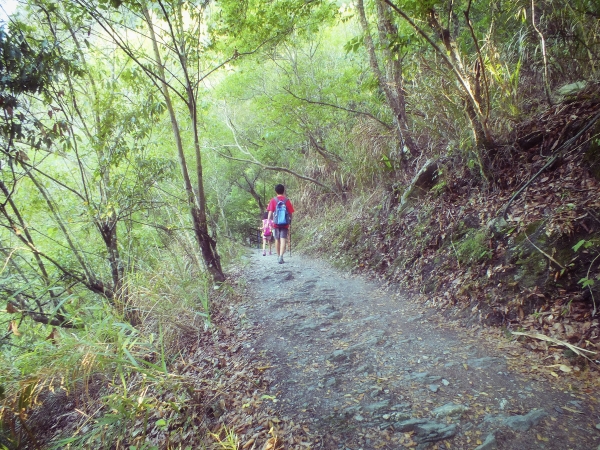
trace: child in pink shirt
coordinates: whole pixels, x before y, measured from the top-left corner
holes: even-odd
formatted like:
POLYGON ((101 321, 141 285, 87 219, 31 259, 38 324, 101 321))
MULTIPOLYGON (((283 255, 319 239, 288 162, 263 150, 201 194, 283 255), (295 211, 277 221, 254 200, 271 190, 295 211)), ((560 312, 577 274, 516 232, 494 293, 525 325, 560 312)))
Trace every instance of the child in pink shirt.
POLYGON ((266 245, 268 241, 269 247, 269 255, 273 254, 272 253, 272 244, 274 240, 273 232, 274 224, 272 220, 268 218, 268 212, 265 212, 262 216, 262 226, 263 248, 263 256, 266 256, 266 245))

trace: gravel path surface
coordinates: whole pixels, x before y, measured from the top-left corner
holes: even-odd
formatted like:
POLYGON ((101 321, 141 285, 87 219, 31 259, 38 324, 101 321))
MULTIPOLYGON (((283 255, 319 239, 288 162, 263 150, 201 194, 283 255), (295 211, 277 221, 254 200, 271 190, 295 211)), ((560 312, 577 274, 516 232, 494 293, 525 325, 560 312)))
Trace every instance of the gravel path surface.
POLYGON ((586 392, 561 380, 554 382, 513 370, 524 358, 501 350, 496 345, 503 337, 492 338, 487 330, 466 330, 447 324, 433 308, 425 310, 400 294, 381 287, 379 283, 338 271, 325 262, 294 254, 280 266, 275 256, 265 256, 254 250, 244 273, 248 296, 240 311, 263 331, 250 349, 270 362, 269 376, 274 380, 270 388, 282 421, 302 426, 310 437, 311 449, 496 449, 600 449, 600 416, 595 392, 586 392))

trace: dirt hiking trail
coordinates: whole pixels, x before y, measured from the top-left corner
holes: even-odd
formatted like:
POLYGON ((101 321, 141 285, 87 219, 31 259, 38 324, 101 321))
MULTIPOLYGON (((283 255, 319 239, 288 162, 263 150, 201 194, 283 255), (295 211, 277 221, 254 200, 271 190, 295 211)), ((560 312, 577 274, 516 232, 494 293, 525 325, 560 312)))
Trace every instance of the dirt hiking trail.
POLYGON ((519 364, 528 364, 520 345, 512 343, 497 330, 466 329, 450 323, 435 309, 425 309, 399 293, 382 287, 380 283, 334 269, 328 263, 296 254, 285 257, 285 264, 277 264, 277 256, 264 256, 256 250, 249 254, 244 274, 247 298, 240 307, 240 314, 259 330, 257 337, 245 346, 268 364, 266 371, 271 380, 268 398, 275 400, 286 448, 341 449, 511 449, 576 449, 600 449, 600 417, 595 393, 577 386, 577 379, 560 373, 555 381, 516 370, 519 364), (304 432, 302 439, 295 433, 294 429, 304 432))

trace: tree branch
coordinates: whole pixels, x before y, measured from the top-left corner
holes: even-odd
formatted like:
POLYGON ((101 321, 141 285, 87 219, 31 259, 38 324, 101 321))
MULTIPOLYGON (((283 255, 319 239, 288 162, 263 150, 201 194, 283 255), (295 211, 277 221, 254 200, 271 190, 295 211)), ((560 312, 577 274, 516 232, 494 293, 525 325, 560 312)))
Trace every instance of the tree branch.
POLYGON ((393 127, 376 117, 370 113, 356 110, 332 104, 325 102, 315 101, 300 97, 295 94, 289 89, 284 87, 283 90, 284 90, 293 97, 299 100, 310 104, 314 104, 333 108, 369 117, 373 119, 384 126, 387 129, 392 131, 393 127))
POLYGON ((83 325, 79 325, 73 324, 70 320, 59 314, 54 316, 49 314, 44 313, 40 313, 32 310, 23 310, 19 309, 20 305, 16 302, 8 300, 8 303, 20 311, 17 312, 29 317, 36 322, 44 324, 63 328, 74 329, 79 329, 83 327, 83 325))
POLYGON ((233 157, 222 153, 215 149, 214 150, 218 155, 230 160, 248 163, 260 166, 261 167, 266 170, 273 171, 278 171, 288 173, 300 179, 311 182, 325 189, 330 192, 335 192, 331 188, 312 178, 297 173, 288 168, 277 166, 272 166, 266 165, 256 160, 250 160, 239 158, 233 157))

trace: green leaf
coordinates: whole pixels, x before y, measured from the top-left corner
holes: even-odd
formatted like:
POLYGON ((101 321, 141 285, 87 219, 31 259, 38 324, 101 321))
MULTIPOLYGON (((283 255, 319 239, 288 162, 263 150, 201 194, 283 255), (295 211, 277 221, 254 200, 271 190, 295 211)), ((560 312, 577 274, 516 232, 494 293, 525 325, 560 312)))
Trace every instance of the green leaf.
POLYGON ((164 419, 160 419, 156 421, 155 425, 158 427, 159 427, 163 428, 167 426, 167 422, 164 419))
POLYGON ((581 246, 585 244, 587 240, 583 239, 576 244, 572 247, 575 252, 577 252, 581 246))

